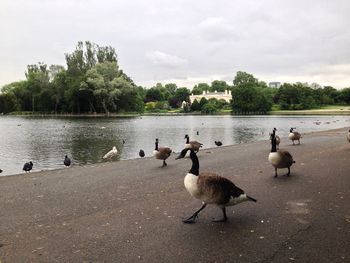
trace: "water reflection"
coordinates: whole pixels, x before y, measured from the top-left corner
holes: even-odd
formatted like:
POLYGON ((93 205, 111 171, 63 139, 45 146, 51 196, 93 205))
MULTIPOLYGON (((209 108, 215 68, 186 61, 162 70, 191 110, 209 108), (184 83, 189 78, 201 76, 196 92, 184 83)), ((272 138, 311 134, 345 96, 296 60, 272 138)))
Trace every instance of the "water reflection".
POLYGON ((252 116, 245 117, 235 116, 147 116, 131 118, 41 118, 0 116, 0 167, 3 171, 2 175, 21 173, 24 162, 33 161, 34 165, 33 171, 45 169, 62 168, 64 156, 68 155, 73 161, 73 165, 103 162, 102 156, 115 146, 118 150, 118 157, 114 160, 123 159, 139 158, 138 153, 141 148, 145 151, 146 156, 151 156, 154 148, 155 139, 159 138, 161 146, 168 146, 178 153, 185 144, 184 134, 188 134, 191 140, 197 140, 204 144, 204 148, 216 147, 213 141, 222 141, 224 145, 228 145, 251 142, 261 140, 267 140, 273 127, 278 128, 278 135, 284 137, 288 135, 290 127, 296 127, 302 133, 313 131, 339 128, 349 126, 349 116, 252 116))

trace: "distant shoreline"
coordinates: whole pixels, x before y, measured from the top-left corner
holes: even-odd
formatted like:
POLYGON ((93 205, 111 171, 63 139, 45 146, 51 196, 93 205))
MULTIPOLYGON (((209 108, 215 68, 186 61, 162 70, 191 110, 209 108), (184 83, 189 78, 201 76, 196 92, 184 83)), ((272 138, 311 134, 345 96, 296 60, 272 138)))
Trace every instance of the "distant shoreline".
POLYGON ((64 113, 60 114, 48 113, 19 113, 1 114, 0 116, 16 116, 39 117, 89 117, 94 118, 117 117, 131 117, 154 116, 181 116, 196 115, 200 116, 223 115, 243 116, 256 115, 267 115, 265 116, 274 115, 350 115, 350 107, 342 107, 344 108, 332 109, 323 109, 301 110, 278 110, 270 111, 264 114, 260 114, 256 112, 254 112, 243 114, 236 114, 229 111, 222 112, 218 112, 211 114, 204 114, 200 112, 191 112, 187 113, 181 112, 157 112, 135 113, 113 113, 107 114, 103 113, 99 113, 85 114, 87 113, 80 114, 76 114, 64 113))

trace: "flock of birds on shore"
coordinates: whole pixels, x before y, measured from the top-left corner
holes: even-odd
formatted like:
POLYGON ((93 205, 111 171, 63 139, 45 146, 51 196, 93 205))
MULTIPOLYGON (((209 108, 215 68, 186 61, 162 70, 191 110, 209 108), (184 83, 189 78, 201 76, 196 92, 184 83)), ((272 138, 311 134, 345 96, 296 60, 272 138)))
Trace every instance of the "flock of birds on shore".
MULTIPOLYGON (((184 184, 187 191, 194 197, 202 201, 203 205, 189 217, 182 221, 185 223, 194 223, 197 218, 199 213, 209 204, 217 205, 222 211, 223 215, 222 219, 214 220, 214 222, 227 222, 226 207, 235 205, 247 201, 257 202, 256 199, 246 194, 243 190, 238 187, 230 180, 215 173, 210 172, 199 173, 199 161, 197 155, 203 144, 194 140, 190 141, 189 136, 186 134, 184 138, 186 140, 184 148, 176 158, 176 160, 184 158, 189 151, 192 164, 191 168, 184 178, 184 184)), ((288 151, 279 149, 279 145, 281 141, 280 137, 276 133, 277 129, 273 128, 272 133, 270 133, 271 146, 271 150, 268 156, 268 160, 275 170, 275 178, 278 176, 277 169, 288 169, 286 176, 290 176, 290 168, 295 162, 292 155, 288 151)), ((160 147, 158 137, 155 141, 155 147, 153 154, 156 159, 162 160, 162 167, 167 166, 166 160, 168 159, 173 151, 168 147, 160 147)), ((301 135, 295 128, 291 128, 288 137, 295 146, 294 141, 298 141, 299 146, 300 144, 301 135)), ((118 154, 118 149, 114 146, 111 150, 102 157, 105 160, 110 160, 118 154)), ((23 165, 23 171, 30 172, 34 166, 31 160, 23 165)), ((66 155, 63 162, 66 167, 71 166, 71 159, 66 155)), ((138 155, 143 158, 146 154, 141 148, 138 155)), ((350 129, 345 136, 350 144, 350 129)), ((222 141, 215 141, 216 146, 222 146, 222 141)), ((126 142, 123 139, 123 144, 126 142)), ((0 173, 3 171, 0 168, 0 173)))

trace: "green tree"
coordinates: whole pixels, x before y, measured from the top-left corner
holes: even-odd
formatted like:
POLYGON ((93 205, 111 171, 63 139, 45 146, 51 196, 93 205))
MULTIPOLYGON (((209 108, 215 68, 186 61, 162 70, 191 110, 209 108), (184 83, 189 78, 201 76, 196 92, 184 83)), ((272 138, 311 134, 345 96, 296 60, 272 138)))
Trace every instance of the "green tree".
POLYGON ((199 95, 203 93, 203 91, 208 91, 210 90, 210 86, 206 83, 200 83, 196 85, 195 85, 192 90, 192 93, 195 95, 199 95))
POLYGON ((196 100, 195 99, 191 105, 190 109, 192 110, 190 111, 200 111, 201 109, 201 107, 198 101, 196 100))
POLYGON ((213 91, 224 92, 226 90, 230 89, 229 85, 225 82, 227 81, 214 80, 211 84, 210 91, 215 92, 213 91))

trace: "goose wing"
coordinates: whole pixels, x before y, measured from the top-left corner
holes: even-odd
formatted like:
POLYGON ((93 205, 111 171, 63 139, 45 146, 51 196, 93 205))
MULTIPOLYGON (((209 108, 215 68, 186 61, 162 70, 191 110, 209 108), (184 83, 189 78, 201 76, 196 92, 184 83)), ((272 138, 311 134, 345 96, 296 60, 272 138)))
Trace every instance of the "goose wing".
POLYGON ((197 141, 190 141, 189 143, 194 150, 198 150, 201 146, 202 147, 203 144, 197 141))
POLYGON ((208 173, 204 173, 199 176, 198 185, 200 189, 205 195, 210 196, 215 203, 219 204, 223 204, 228 203, 231 197, 237 197, 244 193, 244 191, 236 186, 233 182, 226 178, 215 174, 208 173))
POLYGON ((168 147, 159 147, 158 149, 158 153, 156 155, 157 158, 160 159, 164 159, 168 158, 171 154, 172 150, 168 147))
POLYGON ((287 151, 282 150, 280 151, 279 152, 281 156, 281 165, 279 166, 286 167, 290 167, 293 163, 293 158, 291 154, 287 151))

